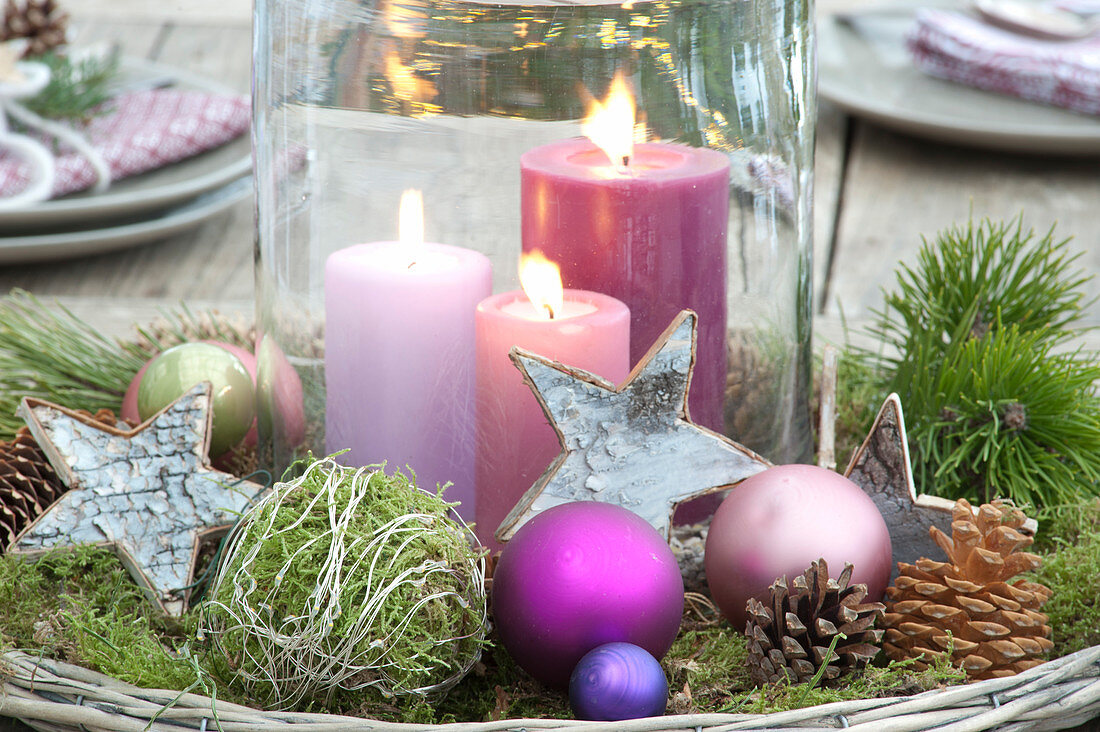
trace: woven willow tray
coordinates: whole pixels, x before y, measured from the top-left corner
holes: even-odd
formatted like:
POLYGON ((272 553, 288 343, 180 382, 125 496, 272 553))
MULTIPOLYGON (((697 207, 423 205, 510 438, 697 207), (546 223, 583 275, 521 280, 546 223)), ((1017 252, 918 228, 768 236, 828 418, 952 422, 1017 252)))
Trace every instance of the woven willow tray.
POLYGON ((931 691, 915 696, 850 701, 767 715, 717 714, 670 716, 620 722, 588 722, 569 720, 503 720, 494 722, 423 725, 391 723, 341 716, 262 711, 175 691, 141 689, 80 667, 12 651, 0 656, 0 673, 4 678, 0 715, 18 718, 42 732, 177 732, 184 730, 239 732, 276 732, 292 727, 297 732, 484 732, 555 730, 574 732, 720 732, 750 730, 856 729, 871 732, 906 732, 935 729, 939 732, 974 732, 997 729, 1039 732, 1071 728, 1100 716, 1100 645, 1033 668, 1016 676, 931 691))

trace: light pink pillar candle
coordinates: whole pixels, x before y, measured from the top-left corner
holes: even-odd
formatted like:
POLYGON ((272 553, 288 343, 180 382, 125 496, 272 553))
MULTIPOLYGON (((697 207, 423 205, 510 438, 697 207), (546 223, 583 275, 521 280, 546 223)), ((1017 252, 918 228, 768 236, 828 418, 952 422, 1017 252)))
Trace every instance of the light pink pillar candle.
POLYGON ((482 543, 493 551, 502 547, 492 536, 502 520, 562 450, 557 437, 532 393, 508 355, 514 345, 573 367, 589 371, 619 385, 629 375, 630 311, 620 300, 599 293, 566 289, 564 310, 551 320, 519 290, 491 296, 478 305, 476 317, 477 349, 477 403, 476 532, 482 543))
POLYGON ((458 512, 467 520, 473 519, 475 439, 474 399, 475 371, 474 325, 476 304, 491 293, 491 265, 486 256, 468 249, 433 243, 422 244, 412 265, 408 248, 397 242, 378 242, 352 246, 329 255, 325 268, 326 346, 326 449, 330 452, 351 448, 340 460, 349 465, 364 465, 387 461, 389 470, 409 466, 416 473, 418 486, 434 490, 437 484, 454 483, 445 493, 446 499, 462 501, 458 512))

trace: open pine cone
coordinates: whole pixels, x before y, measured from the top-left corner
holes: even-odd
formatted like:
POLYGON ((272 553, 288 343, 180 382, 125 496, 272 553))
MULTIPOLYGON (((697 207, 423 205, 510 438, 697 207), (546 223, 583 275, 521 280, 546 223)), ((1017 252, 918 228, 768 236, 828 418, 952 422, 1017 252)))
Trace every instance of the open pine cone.
POLYGON ((1051 649, 1049 618, 1037 610, 1051 597, 1051 591, 1043 585, 1019 580, 1009 585, 1008 580, 1039 565, 1040 557, 1020 550, 1034 541, 1019 531, 1026 519, 1023 513, 1007 502, 997 501, 980 506, 976 518, 969 502, 959 499, 953 510, 952 537, 932 526, 930 535, 949 557, 947 563, 920 558, 914 565, 899 563, 899 577, 887 591, 887 612, 882 622, 886 630, 884 649, 895 660, 924 656, 916 665, 921 669, 950 649, 952 664, 960 664, 972 680, 1009 676, 1042 663, 1041 656, 1051 649))
POLYGON ((0 26, 0 42, 22 38, 26 38, 29 42, 23 55, 28 56, 39 55, 66 43, 69 17, 55 0, 6 0, 3 13, 3 22, 0 26))
POLYGON ((853 567, 848 564, 837 580, 830 579, 826 560, 819 559, 801 576, 795 577, 789 588, 786 577, 778 579, 771 586, 770 608, 754 598, 747 602, 748 661, 751 678, 758 685, 786 680, 794 683, 809 682, 821 666, 825 665, 822 681, 831 681, 864 665, 877 654, 883 631, 873 629, 874 622, 883 614, 884 604, 875 602, 863 603, 867 593, 866 584, 849 585, 853 567), (833 653, 828 653, 831 642, 841 634, 846 637, 839 639, 833 653))

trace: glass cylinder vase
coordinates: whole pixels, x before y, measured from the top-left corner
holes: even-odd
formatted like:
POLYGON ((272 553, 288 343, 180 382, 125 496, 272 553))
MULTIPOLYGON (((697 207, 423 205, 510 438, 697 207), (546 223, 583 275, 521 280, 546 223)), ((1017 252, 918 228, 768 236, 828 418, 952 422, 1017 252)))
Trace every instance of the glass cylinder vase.
POLYGON ((413 470, 422 486, 444 485, 488 545, 499 521, 559 453, 558 439, 507 354, 513 345, 621 383, 682 309, 698 313, 696 357, 688 406, 692 421, 737 440, 775 462, 803 461, 811 455, 809 411, 812 156, 815 118, 811 4, 809 0, 628 0, 624 2, 471 2, 464 0, 256 0, 254 130, 257 215, 256 271, 261 457, 278 471, 309 450, 316 455, 342 451, 346 463, 413 470), (561 280, 560 300, 519 279, 521 262, 561 280))

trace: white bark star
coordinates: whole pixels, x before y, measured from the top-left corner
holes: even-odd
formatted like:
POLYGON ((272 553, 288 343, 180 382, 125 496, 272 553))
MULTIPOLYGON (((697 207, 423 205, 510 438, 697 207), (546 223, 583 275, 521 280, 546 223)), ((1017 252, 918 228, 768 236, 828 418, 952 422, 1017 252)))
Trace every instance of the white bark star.
POLYGON ((39 555, 57 547, 93 544, 112 547, 151 601, 167 613, 181 615, 186 606, 187 592, 176 592, 190 583, 197 551, 204 533, 228 528, 262 487, 211 468, 206 457, 211 421, 211 384, 204 381, 138 428, 126 431, 106 427, 79 413, 40 400, 24 398, 18 410, 53 467, 70 490, 20 533, 9 548, 12 553, 39 555))
POLYGON ((540 512, 566 502, 592 500, 616 504, 635 511, 668 538, 673 510, 679 503, 727 488, 771 465, 762 457, 724 436, 690 422, 686 398, 695 357, 695 312, 683 310, 619 388, 598 376, 560 364, 516 347, 510 357, 521 371, 559 437, 563 451, 509 513, 495 533, 498 540, 507 542, 520 526, 540 512))

